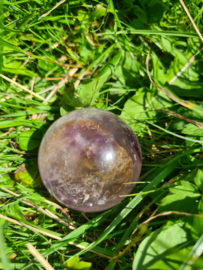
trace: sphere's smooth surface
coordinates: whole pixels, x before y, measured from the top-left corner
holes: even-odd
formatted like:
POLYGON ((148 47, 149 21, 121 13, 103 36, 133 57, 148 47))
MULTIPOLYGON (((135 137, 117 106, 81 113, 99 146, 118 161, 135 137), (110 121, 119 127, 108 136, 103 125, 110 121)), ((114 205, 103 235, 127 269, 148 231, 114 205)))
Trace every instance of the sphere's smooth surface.
POLYGON ((60 202, 68 207, 79 211, 90 212, 102 211, 115 205, 124 199, 121 195, 129 194, 134 186, 134 184, 125 184, 123 183, 136 182, 140 174, 142 162, 141 151, 139 143, 135 135, 129 126, 114 114, 104 110, 88 108, 73 111, 58 119, 48 130, 43 139, 40 147, 38 161, 40 173, 43 183, 52 195, 60 202))

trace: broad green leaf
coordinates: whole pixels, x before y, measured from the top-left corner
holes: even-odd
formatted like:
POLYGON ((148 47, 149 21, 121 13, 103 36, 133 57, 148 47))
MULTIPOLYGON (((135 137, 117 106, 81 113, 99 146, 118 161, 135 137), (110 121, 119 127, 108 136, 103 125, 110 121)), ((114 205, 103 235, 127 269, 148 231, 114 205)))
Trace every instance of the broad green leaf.
POLYGON ((78 11, 78 15, 75 17, 80 21, 84 21, 82 22, 86 21, 90 21, 90 14, 85 11, 86 10, 79 9, 78 11))
POLYGON ((11 61, 8 63, 9 62, 5 63, 4 61, 4 66, 2 67, 2 71, 7 73, 18 74, 27 76, 31 77, 36 76, 38 75, 32 71, 28 70, 26 67, 22 66, 22 63, 18 61, 17 61, 13 60, 15 61, 11 61))
MULTIPOLYGON (((149 0, 139 0, 139 2, 142 6, 144 8, 149 4, 149 0)), ((131 0, 133 4, 134 1, 135 0, 131 0)))
MULTIPOLYGON (((175 194, 178 193, 179 195, 179 190, 184 192, 189 193, 187 192, 194 194, 194 196, 196 196, 198 195, 194 193, 199 193, 199 192, 196 186, 191 183, 187 181, 181 181, 181 185, 179 185, 173 188, 170 188, 170 191, 175 194)), ((188 195, 189 197, 189 194, 188 195)))
MULTIPOLYGON (((188 135, 185 137, 192 139, 196 139, 200 141, 203 141, 203 129, 197 127, 192 124, 187 124, 183 130, 182 129, 182 133, 188 135)), ((188 141, 187 140, 186 145, 189 147, 193 145, 193 143, 188 141)))
POLYGON ((187 124, 183 130, 182 131, 183 134, 185 134, 193 136, 203 136, 203 129, 199 128, 196 126, 192 124, 187 124))
POLYGON ((9 185, 12 186, 14 185, 14 182, 11 178, 9 174, 0 174, 0 186, 8 185, 9 187, 9 185))
POLYGON ((198 170, 195 176, 194 181, 196 185, 200 190, 203 194, 203 170, 199 169, 198 170))
POLYGON ((135 88, 136 83, 136 79, 138 79, 140 75, 140 64, 137 60, 135 56, 131 53, 126 51, 123 51, 123 58, 121 62, 117 65, 115 69, 114 74, 121 83, 121 86, 131 88, 131 87, 135 88))
POLYGON ((79 47, 80 53, 81 58, 82 56, 82 61, 86 61, 84 62, 88 61, 89 58, 93 55, 94 51, 93 45, 92 47, 89 43, 90 42, 85 42, 79 47))
POLYGON ((0 247, 0 254, 1 264, 3 268, 3 269, 7 270, 11 270, 11 266, 7 255, 6 252, 6 247, 3 233, 2 228, 1 222, 0 224, 0 244, 1 242, 0 247))
POLYGON ((44 75, 51 70, 57 67, 56 66, 54 63, 53 63, 45 61, 41 59, 38 59, 38 63, 37 67, 40 72, 44 75))
POLYGON ((162 36, 162 38, 161 36, 163 46, 167 52, 168 51, 170 54, 172 50, 172 46, 170 41, 166 38, 162 36))
POLYGON ((144 23, 147 23, 147 16, 144 10, 137 5, 134 5, 134 9, 133 10, 135 15, 138 19, 144 23))
POLYGON ((10 49, 8 50, 20 51, 21 53, 21 49, 8 42, 0 37, 0 41, 3 45, 4 46, 4 50, 8 49, 6 50, 10 49))
MULTIPOLYGON (((106 12, 106 8, 100 4, 96 5, 95 9, 90 18, 90 20, 92 20, 96 19, 96 20, 104 16, 106 12)), ((108 8, 108 12, 112 12, 113 14, 113 11, 109 9, 108 8)))
POLYGON ((80 258, 77 256, 73 258, 67 262, 67 269, 69 270, 73 270, 75 269, 80 270, 78 269, 83 270, 89 270, 92 264, 88 262, 80 261, 80 258))
POLYGON ((39 146, 43 135, 42 134, 40 130, 32 129, 31 130, 27 130, 21 133, 19 137, 19 145, 21 149, 27 151, 32 150, 38 147, 39 146))
POLYGON ((19 220, 19 219, 21 220, 25 220, 21 210, 19 206, 19 202, 16 202, 12 204, 9 208, 8 213, 14 217, 15 218, 19 220))
POLYGON ((157 91, 156 89, 140 88, 136 93, 134 96, 127 100, 121 114, 121 117, 129 123, 134 131, 139 134, 142 133, 143 130, 146 124, 145 125, 145 120, 156 121, 156 117, 157 113, 154 109, 161 109, 166 108, 172 106, 173 103, 169 97, 162 92, 157 91))
MULTIPOLYGON (((179 73, 182 69, 184 67, 188 64, 190 60, 193 55, 193 48, 192 46, 188 47, 187 51, 182 51, 178 49, 172 44, 170 44, 170 40, 165 37, 162 39, 162 43, 156 38, 156 42, 165 50, 166 50, 173 55, 174 59, 171 63, 168 69, 163 66, 159 58, 153 52, 152 58, 153 62, 154 74, 153 74, 155 82, 156 82, 161 86, 165 88, 176 95, 180 97, 201 97, 202 93, 203 82, 201 82, 200 77, 200 73, 199 71, 200 67, 196 68, 199 64, 199 61, 193 61, 180 75, 179 73), (168 84, 172 79, 174 79, 172 83, 168 84)), ((196 42, 190 38, 190 41, 196 47, 196 42)), ((198 56, 195 57, 198 59, 198 56)))
POLYGON ((68 112, 64 107, 60 107, 60 115, 62 116, 68 113, 68 112))
POLYGON ((78 87, 74 92, 73 89, 68 89, 64 90, 65 99, 67 103, 68 104, 72 106, 77 107, 93 105, 95 100, 99 93, 98 93, 105 83, 114 73, 114 69, 115 67, 119 62, 121 58, 122 53, 120 52, 114 56, 102 70, 95 78, 89 80, 85 80, 80 83, 78 87))
POLYGON ((188 230, 184 230, 184 222, 173 223, 169 222, 165 226, 151 233, 150 236, 146 237, 139 246, 137 253, 135 255, 133 263, 133 270, 144 270, 148 269, 165 270, 172 270, 176 269, 180 266, 187 255, 189 254, 190 248, 194 242, 188 233, 188 230))
MULTIPOLYGON (((182 217, 182 219, 185 223, 185 227, 189 229, 191 234, 193 238, 197 240, 202 234, 203 218, 201 217, 193 217, 185 216, 187 217, 182 217)), ((197 200, 192 203, 192 208, 191 206, 190 212, 191 214, 195 214, 202 215, 203 217, 203 199, 202 196, 198 202, 197 200)))
POLYGON ((170 194, 163 199, 159 208, 159 212, 172 211, 189 212, 192 208, 197 199, 201 196, 196 186, 186 181, 181 181, 181 184, 169 189, 170 190, 170 194))
POLYGON ((193 247, 185 261, 182 264, 179 269, 180 270, 192 270, 193 268, 194 260, 196 265, 197 265, 197 261, 198 259, 199 267, 202 268, 203 262, 203 258, 201 255, 202 255, 203 251, 203 235, 202 235, 197 242, 193 247), (202 257, 200 258, 199 258, 200 256, 202 257))
POLYGON ((162 17, 164 12, 164 8, 163 8, 162 4, 155 3, 155 4, 150 6, 148 10, 149 18, 149 22, 150 24, 159 23, 159 21, 160 21, 162 17))
POLYGON ((24 30, 26 26, 29 21, 34 15, 34 13, 27 15, 22 18, 21 17, 21 21, 18 27, 20 29, 24 30))

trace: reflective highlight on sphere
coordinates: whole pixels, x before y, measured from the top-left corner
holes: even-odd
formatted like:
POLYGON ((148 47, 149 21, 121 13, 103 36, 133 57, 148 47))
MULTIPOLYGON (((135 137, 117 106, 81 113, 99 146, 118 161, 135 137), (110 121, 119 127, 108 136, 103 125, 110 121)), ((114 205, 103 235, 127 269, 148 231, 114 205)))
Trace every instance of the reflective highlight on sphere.
POLYGON ((79 211, 90 212, 102 211, 115 205, 124 199, 121 195, 129 194, 134 186, 134 184, 126 184, 124 183, 136 182, 140 174, 142 161, 141 152, 138 140, 129 126, 114 114, 107 111, 90 108, 73 111, 58 119, 48 130, 43 139, 40 147, 38 161, 40 173, 43 183, 52 195, 60 202, 68 207, 79 211))

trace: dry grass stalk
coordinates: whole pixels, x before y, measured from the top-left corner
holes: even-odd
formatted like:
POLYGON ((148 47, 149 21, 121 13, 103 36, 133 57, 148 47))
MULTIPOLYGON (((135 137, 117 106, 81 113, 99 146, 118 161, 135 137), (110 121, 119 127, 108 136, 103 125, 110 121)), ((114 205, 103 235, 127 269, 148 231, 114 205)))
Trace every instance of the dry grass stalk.
POLYGON ((47 260, 45 260, 42 256, 35 248, 32 244, 28 243, 27 242, 26 246, 30 252, 35 258, 45 269, 46 270, 54 270, 54 268, 49 264, 47 260))
POLYGON ((25 87, 14 81, 10 79, 2 74, 0 74, 1 77, 6 80, 9 81, 9 82, 14 84, 23 90, 36 97, 39 99, 44 100, 44 98, 39 95, 38 94, 31 91, 25 87))
POLYGON ((66 1, 67 0, 61 0, 60 2, 56 4, 53 8, 46 13, 41 16, 40 16, 38 20, 39 20, 43 17, 46 17, 47 16, 55 9, 60 5, 66 1))
POLYGON ((184 212, 174 211, 167 211, 162 213, 155 215, 157 216, 153 216, 146 220, 142 223, 138 225, 136 229, 134 230, 132 234, 133 234, 142 226, 149 223, 151 221, 158 217, 161 217, 170 215, 174 214, 175 215, 179 215, 193 217, 203 218, 203 215, 193 214, 184 212))
POLYGON ((179 0, 179 1, 181 4, 183 8, 191 23, 196 32, 200 39, 203 44, 203 38, 195 23, 190 14, 188 10, 183 1, 184 0, 179 0))
POLYGON ((78 68, 73 68, 71 69, 70 70, 68 76, 67 76, 56 85, 45 99, 44 102, 44 103, 49 101, 50 99, 58 90, 59 89, 67 82, 68 82, 69 78, 70 77, 71 77, 77 72, 78 68))
MULTIPOLYGON (((192 107, 193 103, 185 101, 182 100, 176 97, 165 89, 161 87, 154 83, 151 77, 149 70, 149 60, 150 54, 149 50, 147 55, 146 62, 146 67, 148 76, 151 83, 157 88, 163 92, 170 98, 176 102, 187 108, 188 108, 192 107)), ((195 124, 197 126, 201 128, 203 128, 203 127, 200 123, 193 121, 195 124)), ((192 121, 191 119, 190 123, 192 121)))
POLYGON ((197 122, 189 119, 185 117, 182 116, 182 115, 169 111, 161 109, 160 110, 156 109, 156 111, 164 112, 173 116, 177 118, 181 119, 194 125, 202 129, 203 129, 203 124, 197 122))

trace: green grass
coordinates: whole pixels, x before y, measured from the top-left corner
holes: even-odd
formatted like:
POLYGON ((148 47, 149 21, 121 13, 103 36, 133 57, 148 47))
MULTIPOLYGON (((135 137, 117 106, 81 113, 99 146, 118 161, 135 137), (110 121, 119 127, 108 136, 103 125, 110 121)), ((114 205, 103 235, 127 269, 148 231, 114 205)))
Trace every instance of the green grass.
MULTIPOLYGON (((202 269, 203 261, 202 235, 203 217, 203 147, 202 111, 203 103, 203 67, 201 43, 188 18, 177 0, 158 0, 84 1, 76 0, 63 2, 46 16, 41 16, 51 10, 60 1, 37 0, 7 1, 0 1, 0 75, 0 128, 0 269, 44 269, 25 246, 29 241, 54 269, 91 269, 102 270, 123 269, 143 270, 147 269, 174 270, 202 269), (41 184, 37 164, 38 149, 43 136, 50 125, 61 116, 73 110, 85 107, 92 107, 112 111, 129 124, 137 135, 142 149, 143 163, 141 176, 131 195, 114 207, 101 213, 81 213, 66 208, 58 204, 41 184), (152 85, 148 77, 145 62, 150 50, 149 70, 153 80, 158 86, 165 89, 188 106, 183 106, 152 85), (189 62, 194 55, 194 60, 170 85, 169 83, 189 62), (164 110, 181 115, 181 119, 160 110, 164 110)), ((199 30, 203 34, 202 1, 198 0, 192 1, 184 1, 199 30)))

